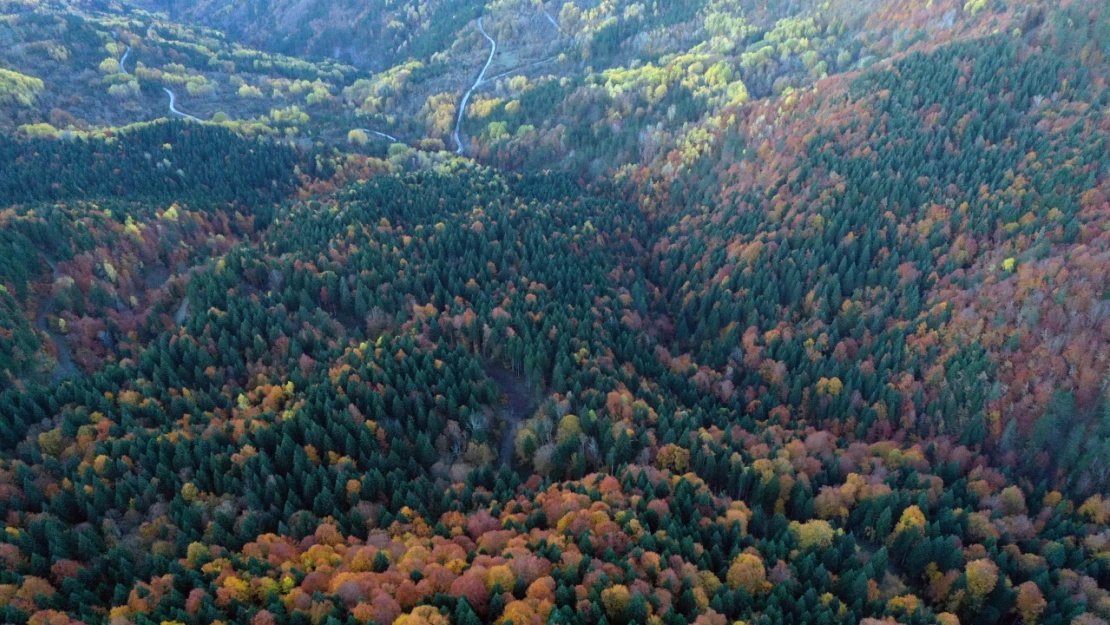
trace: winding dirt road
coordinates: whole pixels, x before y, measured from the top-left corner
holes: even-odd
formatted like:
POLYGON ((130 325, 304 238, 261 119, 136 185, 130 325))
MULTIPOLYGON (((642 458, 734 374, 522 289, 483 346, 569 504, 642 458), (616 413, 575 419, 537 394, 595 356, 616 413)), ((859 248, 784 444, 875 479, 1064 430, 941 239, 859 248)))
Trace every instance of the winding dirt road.
POLYGON ((360 131, 373 134, 389 140, 395 143, 403 143, 401 140, 388 134, 384 133, 378 131, 365 128, 355 128, 360 131))
POLYGON ((170 100, 169 105, 169 109, 172 113, 193 121, 200 122, 204 121, 196 117, 180 111, 176 109, 175 103, 176 99, 174 92, 169 89, 164 87, 164 91, 169 95, 170 100))
POLYGON ((541 9, 546 17, 555 28, 557 31, 562 32, 557 21, 556 21, 543 5, 541 5, 541 9))
POLYGON ((528 69, 534 67, 552 62, 558 59, 560 56, 553 56, 545 59, 511 69, 489 78, 484 81, 484 83, 488 83, 503 77, 528 69))
MULTIPOLYGON (((170 112, 184 118, 199 122, 204 122, 201 119, 178 110, 175 105, 176 101, 176 97, 173 91, 164 87, 163 90, 168 94, 170 99, 169 108, 170 112)), ((124 74, 129 74, 125 67, 125 64, 132 50, 131 46, 127 46, 125 53, 119 61, 120 72, 124 74)))
MULTIPOLYGON (((482 81, 484 83, 488 83, 496 80, 522 71, 558 60, 560 55, 556 55, 516 67, 508 70, 482 81)), ((547 19, 561 36, 565 36, 554 17, 541 4, 541 10, 547 19)))
POLYGON ((479 74, 475 82, 465 94, 460 104, 457 121, 453 133, 453 138, 457 147, 456 154, 463 154, 464 150, 459 135, 468 100, 473 92, 483 81, 485 74, 493 60, 497 47, 496 41, 484 30, 483 23, 483 18, 480 17, 477 22, 480 33, 491 43, 491 51, 486 63, 479 74))

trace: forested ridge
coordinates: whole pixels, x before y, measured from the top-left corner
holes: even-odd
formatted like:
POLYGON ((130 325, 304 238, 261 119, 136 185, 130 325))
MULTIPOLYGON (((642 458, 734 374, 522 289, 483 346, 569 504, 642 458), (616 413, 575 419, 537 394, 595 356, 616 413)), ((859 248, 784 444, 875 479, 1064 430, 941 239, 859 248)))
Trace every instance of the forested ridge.
MULTIPOLYGON (((443 5, 435 1, 361 10, 347 2, 247 3, 232 13, 220 2, 41 5, 32 0, 1 3, 0 39, 19 42, 0 62, 0 167, 0 623, 457 625, 1104 624, 1110 621, 1110 191, 1110 20, 1098 2, 689 2, 443 5), (465 82, 447 76, 477 57, 477 16, 504 50, 490 74, 558 50, 549 70, 479 87, 463 123, 467 157, 443 148, 465 82), (173 85, 214 109, 227 84, 272 112, 255 120, 143 120, 158 86, 173 85), (87 90, 136 81, 125 125, 56 87, 102 46, 115 57, 87 90), (376 73, 317 59, 350 32, 392 36, 400 55, 376 73), (370 142, 376 128, 405 135, 405 143, 370 142), (309 59, 254 53, 233 40, 309 59), (558 33, 548 44, 535 39, 541 25, 558 33)), ((338 55, 354 64, 364 47, 352 44, 338 55)))
POLYGON ((290 192, 296 181, 294 171, 299 157, 293 149, 263 141, 251 141, 225 129, 188 125, 182 122, 164 122, 124 130, 120 136, 65 141, 37 138, 21 140, 8 137, 0 138, 0 157, 7 165, 0 189, 0 199, 5 205, 64 199, 104 197, 187 201, 198 198, 245 202, 264 201, 266 197, 290 192))

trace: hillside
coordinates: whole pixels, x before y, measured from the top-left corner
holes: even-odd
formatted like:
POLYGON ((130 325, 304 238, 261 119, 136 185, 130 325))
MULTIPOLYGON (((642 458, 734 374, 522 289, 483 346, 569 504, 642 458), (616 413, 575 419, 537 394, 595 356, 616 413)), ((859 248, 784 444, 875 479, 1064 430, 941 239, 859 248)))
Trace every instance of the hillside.
POLYGON ((0 622, 44 624, 713 625, 1104 625, 1110 621, 1110 347, 1110 11, 1099 2, 1021 0, 582 2, 460 2, 0 0, 0 534, 0 622))
POLYGON ((137 8, 165 12, 172 20, 202 23, 224 32, 244 44, 272 52, 320 58, 332 58, 375 71, 383 71, 412 59, 424 61, 442 49, 443 41, 481 15, 484 3, 471 0, 448 2, 437 0, 409 3, 368 3, 345 0, 258 0, 250 2, 230 2, 226 0, 134 0, 130 3, 137 8))

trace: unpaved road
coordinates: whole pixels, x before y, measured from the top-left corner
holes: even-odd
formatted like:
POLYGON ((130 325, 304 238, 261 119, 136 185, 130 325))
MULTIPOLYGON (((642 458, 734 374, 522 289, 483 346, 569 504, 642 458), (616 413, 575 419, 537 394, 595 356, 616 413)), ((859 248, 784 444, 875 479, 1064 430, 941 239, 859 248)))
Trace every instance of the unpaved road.
POLYGON ((191 115, 182 112, 176 109, 175 103, 176 99, 174 92, 169 89, 164 87, 164 91, 168 94, 170 99, 169 108, 170 112, 184 118, 199 122, 203 122, 203 120, 191 115))
POLYGON ((558 23, 547 10, 545 6, 541 5, 541 9, 546 17, 555 28, 557 31, 562 32, 560 27, 558 23))
MULTIPOLYGON (((173 91, 164 87, 164 91, 168 94, 170 99, 169 108, 170 112, 184 118, 199 122, 204 121, 196 117, 182 112, 176 109, 176 97, 173 91)), ((120 71, 124 74, 129 74, 125 68, 125 64, 132 50, 131 46, 127 46, 125 53, 119 62, 120 71)))
POLYGON ((558 59, 558 56, 554 56, 525 65, 514 68, 501 73, 490 78, 483 82, 488 83, 503 77, 523 71, 527 69, 552 62, 558 59))
MULTIPOLYGON (((556 55, 516 67, 508 70, 480 82, 484 83, 489 83, 503 77, 511 75, 531 68, 550 63, 559 59, 559 55, 556 55)), ((564 34, 554 17, 549 13, 542 4, 541 9, 544 15, 560 35, 561 38, 564 34)))
POLYGON ((477 22, 480 33, 491 43, 491 51, 486 63, 479 74, 475 82, 465 94, 460 104, 457 121, 454 129, 453 138, 457 146, 457 154, 463 154, 464 150, 459 137, 460 130, 468 101, 472 93, 483 81, 485 74, 493 60, 497 47, 496 41, 490 37, 483 27, 483 18, 479 18, 477 22))
POLYGON ((360 131, 373 134, 387 139, 395 143, 404 143, 397 138, 385 133, 374 130, 363 128, 358 128, 355 130, 360 130, 360 131))

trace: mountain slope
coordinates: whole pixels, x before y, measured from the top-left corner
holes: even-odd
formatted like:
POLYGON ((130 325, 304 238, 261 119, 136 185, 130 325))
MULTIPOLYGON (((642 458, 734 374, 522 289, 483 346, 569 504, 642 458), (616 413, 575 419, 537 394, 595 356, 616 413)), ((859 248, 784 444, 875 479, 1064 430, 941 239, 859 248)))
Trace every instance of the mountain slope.
POLYGON ((471 3, 221 2, 178 2, 174 19, 107 3, 4 2, 0 117, 0 419, 0 621, 17 623, 503 625, 810 625, 1101 625, 1110 620, 1110 394, 1110 155, 1110 29, 1101 3, 1016 1, 651 2, 471 3), (340 56, 374 48, 351 36, 397 20, 398 54, 369 69, 260 52, 233 41, 309 55, 350 37, 340 56), (206 117, 239 97, 253 103, 227 122, 155 121, 154 96, 192 85, 181 105, 206 117), (135 80, 141 97, 110 113, 84 97, 135 80), (497 42, 486 83, 474 83, 493 46, 497 42), (448 141, 461 118, 463 155, 448 141))

